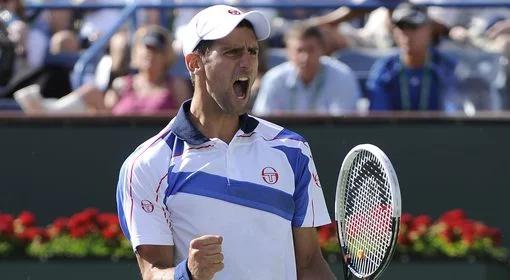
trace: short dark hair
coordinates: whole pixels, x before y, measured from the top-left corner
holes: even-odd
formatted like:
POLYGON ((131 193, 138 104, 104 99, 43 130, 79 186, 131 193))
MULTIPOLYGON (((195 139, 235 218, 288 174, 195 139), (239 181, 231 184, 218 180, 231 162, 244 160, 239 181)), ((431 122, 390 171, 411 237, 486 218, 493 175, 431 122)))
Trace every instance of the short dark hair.
POLYGON ((318 27, 314 26, 310 26, 302 23, 296 23, 291 26, 291 28, 285 33, 284 37, 284 41, 287 45, 289 41, 295 39, 300 39, 298 40, 304 39, 313 38, 317 39, 321 46, 325 46, 325 42, 323 33, 321 31, 318 27))
MULTIPOLYGON (((198 44, 193 51, 201 55, 205 55, 207 52, 211 47, 215 41, 216 40, 201 40, 198 44)), ((235 27, 237 28, 242 27, 246 27, 250 29, 254 32, 255 32, 254 28, 251 22, 245 19, 244 19, 235 27)))

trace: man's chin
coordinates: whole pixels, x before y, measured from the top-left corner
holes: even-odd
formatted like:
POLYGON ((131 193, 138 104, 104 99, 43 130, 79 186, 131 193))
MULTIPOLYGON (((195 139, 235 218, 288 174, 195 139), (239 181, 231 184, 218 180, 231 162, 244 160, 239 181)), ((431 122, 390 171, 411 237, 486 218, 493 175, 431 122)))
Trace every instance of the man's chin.
POLYGON ((229 104, 226 106, 221 106, 220 104, 220 107, 224 113, 230 115, 235 116, 239 116, 244 114, 248 112, 249 110, 249 104, 248 100, 249 100, 247 97, 246 102, 240 103, 239 102, 239 101, 234 104, 229 104))

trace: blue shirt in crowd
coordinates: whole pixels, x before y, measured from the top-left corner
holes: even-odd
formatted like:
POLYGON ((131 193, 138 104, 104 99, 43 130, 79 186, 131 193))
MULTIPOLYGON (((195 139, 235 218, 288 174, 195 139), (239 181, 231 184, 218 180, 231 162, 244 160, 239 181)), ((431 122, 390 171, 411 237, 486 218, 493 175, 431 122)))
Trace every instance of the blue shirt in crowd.
POLYGON ((299 113, 312 113, 338 115, 344 112, 355 111, 357 102, 360 97, 360 88, 355 75, 351 69, 343 63, 335 59, 328 57, 320 57, 320 68, 319 72, 309 84, 305 85, 298 76, 297 70, 293 63, 286 62, 275 67, 268 71, 262 79, 261 86, 256 99, 253 110, 253 114, 269 114, 286 112, 299 113))
POLYGON ((410 69, 404 66, 398 54, 383 58, 376 62, 373 66, 367 82, 368 95, 370 102, 370 109, 375 111, 380 110, 440 110, 451 111, 458 110, 460 104, 456 104, 454 96, 457 94, 455 90, 457 82, 456 78, 454 74, 455 68, 455 62, 441 54, 435 50, 431 50, 429 57, 423 67, 416 69, 410 69))

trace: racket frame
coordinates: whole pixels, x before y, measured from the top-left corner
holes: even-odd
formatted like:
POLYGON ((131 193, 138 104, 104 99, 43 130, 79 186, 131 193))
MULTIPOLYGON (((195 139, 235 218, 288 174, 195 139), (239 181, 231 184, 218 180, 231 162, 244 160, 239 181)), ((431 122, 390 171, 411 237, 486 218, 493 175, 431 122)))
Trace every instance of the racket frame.
POLYGON ((399 231, 401 212, 401 197, 399 185, 397 177, 393 167, 389 159, 381 149, 374 145, 370 144, 360 144, 351 149, 344 159, 339 174, 337 184, 335 204, 335 216, 338 236, 340 244, 345 280, 352 279, 353 275, 359 279, 377 279, 388 266, 395 250, 399 231), (382 166, 386 174, 391 194, 392 214, 391 228, 392 234, 389 248, 385 253, 382 264, 378 267, 374 273, 368 276, 359 275, 354 269, 351 269, 350 262, 351 258, 348 255, 348 250, 345 243, 342 223, 346 223, 341 218, 340 212, 342 207, 346 208, 344 204, 345 198, 345 194, 348 177, 352 164, 357 155, 363 151, 367 151, 375 156, 382 166))

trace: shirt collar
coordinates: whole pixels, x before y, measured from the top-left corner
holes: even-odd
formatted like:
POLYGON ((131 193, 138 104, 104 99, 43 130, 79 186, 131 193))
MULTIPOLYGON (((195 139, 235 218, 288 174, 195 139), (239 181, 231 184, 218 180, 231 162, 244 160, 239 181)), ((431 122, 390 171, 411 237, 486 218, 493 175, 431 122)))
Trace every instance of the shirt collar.
MULTIPOLYGON (((204 143, 210 140, 205 136, 194 126, 189 117, 190 111, 191 99, 184 102, 181 106, 172 123, 171 128, 174 134, 188 143, 192 145, 199 145, 204 143)), ((247 114, 244 114, 239 117, 240 121, 240 128, 243 132, 247 134, 253 132, 258 125, 258 121, 252 117, 247 114)))
MULTIPOLYGON (((294 88, 294 89, 298 87, 305 87, 303 82, 300 79, 298 75, 298 71, 296 66, 295 65, 291 63, 292 67, 292 71, 289 71, 289 73, 286 78, 285 82, 288 88, 294 88)), ((319 69, 318 71, 311 82, 311 85, 314 85, 318 83, 318 79, 322 79, 321 75, 326 75, 323 73, 325 70, 325 66, 323 65, 323 61, 321 57, 319 65, 319 69)))
POLYGON ((296 67, 292 64, 292 69, 287 76, 286 81, 285 81, 288 88, 295 88, 297 87, 298 79, 299 79, 296 67))

